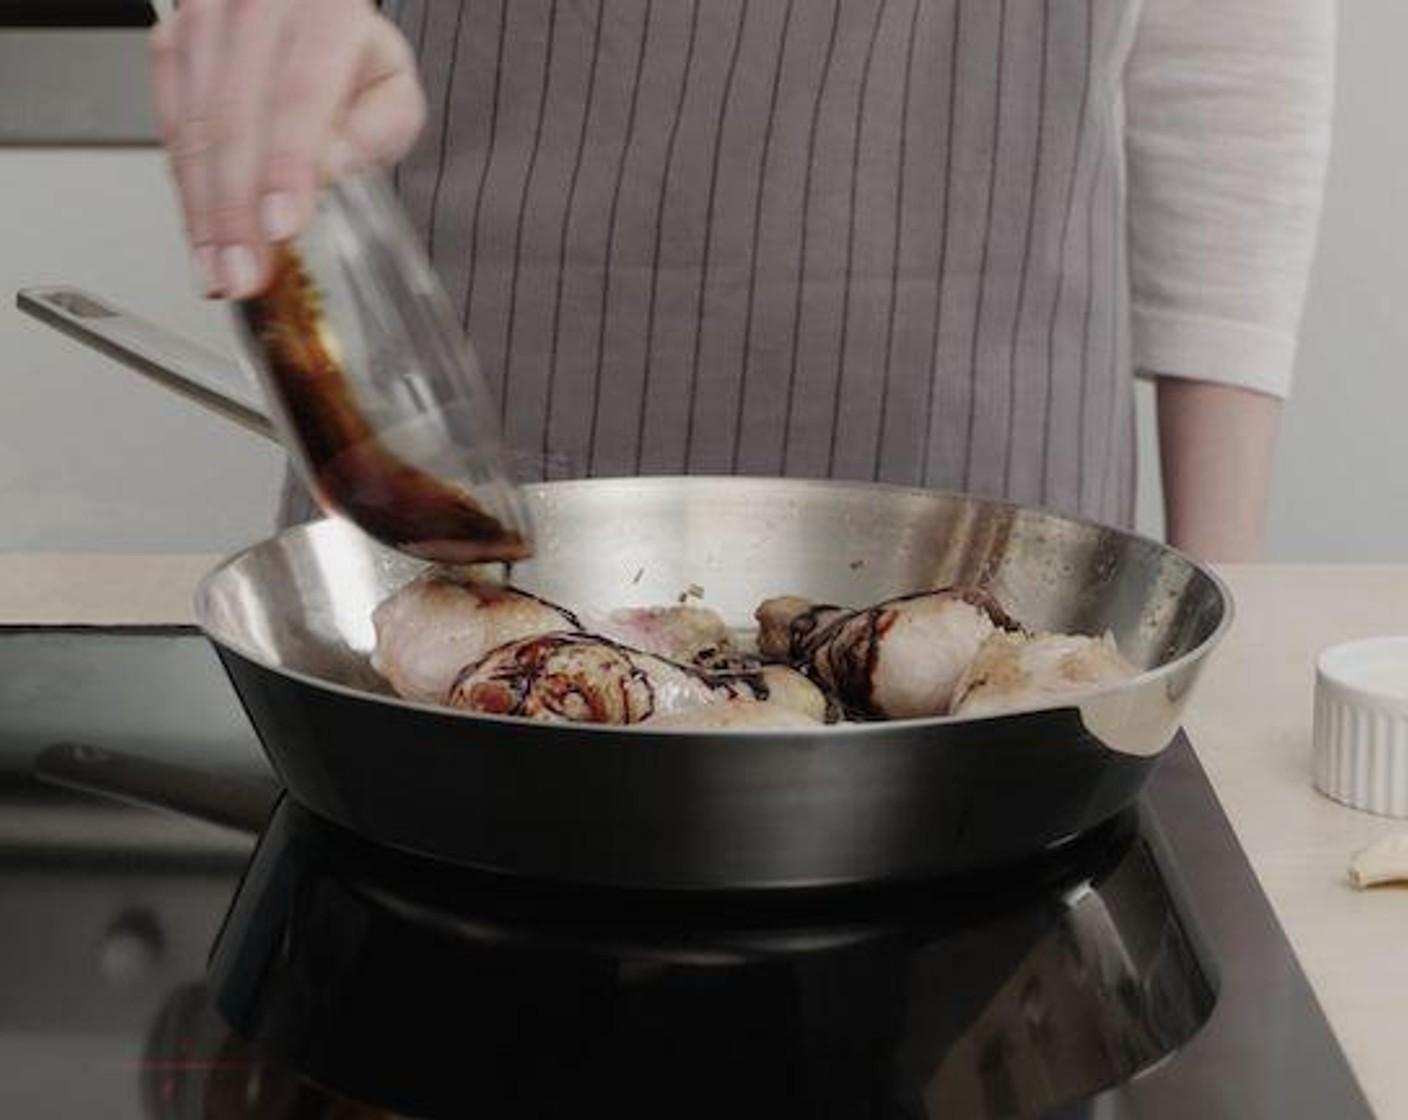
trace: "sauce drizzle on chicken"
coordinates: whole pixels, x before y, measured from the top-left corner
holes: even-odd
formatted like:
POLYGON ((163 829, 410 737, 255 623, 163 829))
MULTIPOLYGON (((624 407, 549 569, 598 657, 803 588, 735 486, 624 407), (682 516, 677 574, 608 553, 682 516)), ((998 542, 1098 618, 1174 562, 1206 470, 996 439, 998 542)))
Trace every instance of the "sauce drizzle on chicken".
POLYGON ((997 714, 1017 708, 1058 705, 1082 691, 1105 686, 1135 672, 1108 636, 1029 635, 986 590, 960 587, 903 595, 855 610, 784 595, 758 607, 758 655, 735 647, 721 617, 700 605, 625 609, 598 616, 576 613, 533 594, 459 574, 431 572, 412 582, 376 609, 376 666, 401 694, 462 710, 545 721, 652 725, 673 730, 809 727, 836 721, 997 714))

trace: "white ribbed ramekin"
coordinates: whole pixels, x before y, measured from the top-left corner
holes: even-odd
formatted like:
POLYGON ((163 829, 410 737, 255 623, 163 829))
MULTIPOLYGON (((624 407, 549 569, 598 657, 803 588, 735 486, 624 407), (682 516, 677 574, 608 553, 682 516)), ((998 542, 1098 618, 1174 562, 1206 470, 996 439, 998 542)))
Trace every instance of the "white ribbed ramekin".
POLYGON ((1379 814, 1408 817, 1408 637, 1381 637, 1345 643, 1324 651, 1318 659, 1314 712, 1314 778, 1317 788, 1335 800, 1379 814))

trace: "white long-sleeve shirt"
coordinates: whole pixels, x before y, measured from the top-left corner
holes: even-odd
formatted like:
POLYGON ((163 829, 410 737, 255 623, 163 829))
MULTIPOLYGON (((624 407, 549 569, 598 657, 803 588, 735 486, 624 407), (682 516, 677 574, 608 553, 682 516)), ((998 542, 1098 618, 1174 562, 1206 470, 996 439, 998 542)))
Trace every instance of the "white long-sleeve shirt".
POLYGON ((1333 0, 1143 0, 1125 73, 1126 135, 1134 360, 1141 371, 1227 383, 1283 397, 1290 389, 1298 326, 1315 242, 1330 138, 1335 13, 1333 0))

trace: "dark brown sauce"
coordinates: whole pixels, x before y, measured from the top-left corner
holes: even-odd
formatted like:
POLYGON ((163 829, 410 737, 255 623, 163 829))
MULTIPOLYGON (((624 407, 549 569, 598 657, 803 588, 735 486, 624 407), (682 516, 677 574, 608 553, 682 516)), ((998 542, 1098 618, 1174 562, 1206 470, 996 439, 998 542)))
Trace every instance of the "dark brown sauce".
POLYGON ((383 444, 360 410, 325 325, 319 298, 295 252, 288 245, 275 248, 273 279, 262 294, 237 306, 263 358, 271 385, 298 433, 323 498, 373 537, 406 552, 432 561, 457 564, 523 559, 532 553, 530 544, 485 511, 465 490, 401 460, 383 444))
MULTIPOLYGON (((517 642, 506 658, 503 646, 462 669, 449 690, 451 697, 469 687, 464 708, 471 711, 533 718, 536 709, 576 722, 637 724, 655 714, 658 704, 656 685, 639 659, 675 668, 726 699, 768 701, 772 691, 763 673, 764 663, 753 655, 716 653, 722 660, 714 664, 686 664, 643 652, 603 636, 577 632, 553 632, 517 642), (571 662, 574 647, 610 652, 612 659, 581 666, 571 662), (573 711, 585 707, 585 720, 573 711), (485 666, 495 662, 493 670, 485 673, 485 666), (484 677, 470 686, 476 676, 484 677)), ((827 722, 834 722, 833 701, 827 696, 827 722)))
POLYGON ((830 604, 819 603, 813 605, 793 619, 788 626, 790 653, 793 660, 804 660, 854 613, 850 610, 830 604))
POLYGON ((490 661, 502 661, 469 689, 465 707, 470 711, 532 718, 539 711, 573 722, 631 724, 649 718, 656 709, 656 689, 648 673, 632 659, 637 651, 586 634, 555 632, 518 642, 506 659, 501 648, 461 670, 450 690, 451 696, 462 690, 490 661), (575 664, 572 659, 573 648, 599 649, 611 653, 611 660, 575 664))
POLYGON ((896 606, 935 595, 947 595, 962 601, 985 613, 997 629, 1020 633, 1022 626, 1011 617, 992 594, 980 588, 959 586, 909 593, 855 611, 822 604, 815 605, 792 621, 790 631, 794 664, 830 696, 834 692, 850 720, 865 721, 884 719, 874 709, 875 676, 882 641, 897 620, 896 606))

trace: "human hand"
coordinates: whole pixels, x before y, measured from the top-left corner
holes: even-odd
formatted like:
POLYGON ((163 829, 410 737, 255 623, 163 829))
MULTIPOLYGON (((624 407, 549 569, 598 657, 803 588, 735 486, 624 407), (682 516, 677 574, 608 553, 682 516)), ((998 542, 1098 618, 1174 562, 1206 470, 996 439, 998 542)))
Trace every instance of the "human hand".
POLYGON ((270 244, 293 236, 310 221, 319 185, 363 165, 393 163, 406 153, 425 122, 425 102, 411 49, 397 29, 366 0, 185 0, 151 35, 152 84, 157 117, 180 199, 197 274, 206 296, 240 298, 258 293, 267 277, 270 244))

